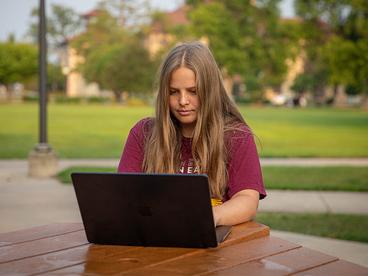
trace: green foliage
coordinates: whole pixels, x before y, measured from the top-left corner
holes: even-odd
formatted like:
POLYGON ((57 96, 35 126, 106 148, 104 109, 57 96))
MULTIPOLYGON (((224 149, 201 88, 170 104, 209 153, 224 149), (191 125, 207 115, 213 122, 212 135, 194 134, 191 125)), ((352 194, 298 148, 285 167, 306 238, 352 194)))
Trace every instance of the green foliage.
POLYGON ((193 8, 190 14, 191 24, 191 32, 197 37, 208 37, 211 48, 220 66, 225 68, 230 75, 239 74, 242 76, 246 83, 248 90, 252 90, 256 87, 261 89, 268 86, 278 89, 284 78, 287 71, 287 67, 285 62, 287 58, 293 58, 297 53, 297 37, 294 31, 293 23, 280 21, 277 5, 279 1, 273 0, 269 1, 258 1, 256 6, 247 1, 212 1, 208 4, 203 1, 187 1, 193 8))
POLYGON ((346 166, 326 167, 310 167, 284 166, 280 167, 276 166, 263 166, 262 170, 265 184, 267 189, 307 190, 341 191, 368 191, 368 167, 350 167, 346 166))
POLYGON ((312 92, 317 91, 321 89, 323 89, 326 84, 326 73, 323 68, 316 68, 313 70, 308 70, 308 71, 297 76, 291 88, 294 91, 298 93, 312 92))
POLYGON ((350 1, 342 0, 333 0, 327 1, 319 0, 313 1, 295 0, 296 13, 304 19, 302 36, 305 42, 305 49, 307 50, 308 64, 305 72, 314 77, 320 76, 315 81, 323 87, 328 84, 337 85, 351 86, 362 92, 368 93, 368 80, 367 76, 368 68, 367 56, 368 42, 368 5, 367 1, 357 0, 350 1))
MULTIPOLYGON (((47 33, 49 41, 53 47, 57 47, 61 44, 65 42, 71 37, 79 32, 82 26, 82 22, 80 16, 71 8, 64 5, 52 4, 51 7, 51 15, 46 19, 47 25, 47 33)), ((28 34, 32 39, 36 44, 38 40, 38 32, 39 12, 38 7, 34 7, 31 13, 32 22, 29 27, 28 34)))
POLYGON ((226 10, 225 6, 221 3, 214 2, 212 3, 198 6, 198 8, 192 11, 190 16, 192 24, 192 32, 197 36, 206 36, 209 38, 212 49, 220 66, 226 66, 230 73, 242 71, 246 68, 242 67, 246 64, 246 55, 240 50, 238 28, 229 11, 226 10))
POLYGON ((135 93, 152 91, 153 80, 156 64, 151 60, 147 51, 141 42, 134 33, 129 33, 123 30, 117 23, 116 18, 107 11, 102 9, 94 20, 89 26, 86 32, 77 38, 72 44, 85 59, 84 63, 80 69, 85 78, 90 82, 97 82, 101 88, 113 91, 119 101, 122 92, 127 91, 135 93))
POLYGON ((112 45, 123 44, 125 43, 125 39, 127 39, 127 34, 117 23, 117 19, 105 9, 100 9, 94 19, 89 22, 86 31, 81 34, 71 41, 71 47, 77 50, 78 54, 88 59, 90 52, 95 51, 101 48, 107 47, 112 45))
POLYGON ((324 53, 326 58, 327 64, 329 66, 330 74, 330 82, 334 84, 341 84, 357 88, 361 92, 368 93, 368 39, 361 39, 357 41, 348 40, 335 36, 326 44, 324 53))
POLYGON ((80 97, 68 97, 64 95, 57 95, 53 97, 53 101, 56 103, 65 104, 79 104, 81 103, 83 99, 80 97))
POLYGON ((9 33, 6 41, 9 43, 15 43, 16 41, 15 34, 13 33, 9 33))
POLYGON ((105 97, 92 96, 94 97, 89 97, 86 99, 88 103, 106 103, 110 102, 110 99, 105 97))
POLYGON ((136 42, 123 45, 117 45, 101 48, 90 52, 90 54, 87 58, 82 71, 87 80, 97 82, 101 88, 111 90, 118 95, 123 91, 138 92, 143 92, 152 91, 152 86, 155 68, 150 60, 148 53, 138 41, 136 42))
POLYGON ((8 85, 17 82, 22 82, 34 76, 37 72, 37 49, 34 45, 22 43, 0 43, 0 84, 8 85))
POLYGON ((32 95, 27 95, 23 96, 23 101, 26 102, 39 102, 39 97, 36 93, 36 95, 34 95, 30 94, 32 95))
POLYGON ((363 242, 368 242, 368 233, 366 230, 368 226, 368 215, 356 215, 334 214, 307 214, 285 213, 272 213, 274 212, 263 213, 259 212, 256 219, 259 222, 269 226, 272 230, 278 230, 294 232, 305 234, 332 238, 337 239, 349 240, 363 242))
POLYGON ((66 87, 66 76, 62 73, 61 66, 56 64, 50 63, 49 63, 47 67, 47 87, 48 91, 52 92, 53 91, 65 91, 66 87))

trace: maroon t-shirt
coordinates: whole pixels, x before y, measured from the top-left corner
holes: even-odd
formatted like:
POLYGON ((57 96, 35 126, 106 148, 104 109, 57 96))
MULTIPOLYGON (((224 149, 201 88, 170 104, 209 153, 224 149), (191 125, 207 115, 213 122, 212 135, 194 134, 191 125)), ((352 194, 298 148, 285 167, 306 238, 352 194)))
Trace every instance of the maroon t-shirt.
MULTIPOLYGON (((252 189, 258 191, 260 195, 260 199, 264 198, 266 194, 263 182, 259 158, 253 136, 244 124, 240 129, 232 131, 225 136, 225 142, 227 146, 228 154, 228 164, 227 162, 228 178, 227 191, 224 200, 227 200, 237 193, 245 189, 252 189)), ((127 139, 120 161, 118 168, 118 172, 143 172, 142 167, 144 155, 144 145, 148 131, 147 131, 152 125, 152 119, 146 118, 137 123, 131 130, 127 139)), ((191 151, 191 138, 187 138, 183 137, 181 148, 181 165, 178 173, 189 174, 198 173, 198 169, 194 164, 191 151)))

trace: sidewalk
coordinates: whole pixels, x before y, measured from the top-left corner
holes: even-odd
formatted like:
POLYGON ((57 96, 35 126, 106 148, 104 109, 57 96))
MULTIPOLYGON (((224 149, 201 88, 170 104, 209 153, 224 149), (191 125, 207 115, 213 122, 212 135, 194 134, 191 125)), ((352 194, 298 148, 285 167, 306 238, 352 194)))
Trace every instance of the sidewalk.
MULTIPOLYGON (((41 179, 36 179, 27 177, 28 165, 27 160, 0 160, 0 233, 46 224, 58 222, 80 222, 81 220, 74 192, 72 186, 60 184, 55 178, 41 179)), ((341 192, 289 191, 268 190, 268 197, 260 203, 259 211, 292 212, 302 212, 368 214, 368 193, 341 192)), ((336 240, 279 231, 272 231, 272 235, 285 239, 322 252, 342 258, 361 265, 368 266, 368 244, 336 240)), ((59 164, 60 170, 70 166, 99 166, 116 167, 119 160, 104 159, 106 160, 60 160, 59 164)), ((285 165, 304 164, 302 159, 261 159, 263 165, 285 165)), ((361 166, 368 166, 368 159, 344 159, 344 165, 361 166)), ((336 164, 336 159, 319 159, 314 163, 325 166, 336 164)), ((312 160, 303 160, 309 164, 312 160)))

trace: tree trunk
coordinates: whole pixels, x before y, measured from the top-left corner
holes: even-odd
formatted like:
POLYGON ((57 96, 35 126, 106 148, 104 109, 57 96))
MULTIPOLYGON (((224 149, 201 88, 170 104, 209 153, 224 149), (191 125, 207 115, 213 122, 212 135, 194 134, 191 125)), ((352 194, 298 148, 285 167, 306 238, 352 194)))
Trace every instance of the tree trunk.
POLYGON ((362 95, 364 96, 363 97, 361 106, 363 110, 368 111, 368 94, 366 93, 362 95))
POLYGON ((115 99, 117 103, 121 103, 123 102, 122 99, 122 93, 119 91, 113 91, 114 95, 115 95, 115 99))
POLYGON ((12 99, 12 91, 11 86, 12 85, 8 84, 6 86, 5 84, 6 94, 6 99, 9 103, 12 99))
POLYGON ((337 107, 347 107, 348 105, 348 101, 347 96, 345 92, 345 87, 341 85, 340 84, 337 88, 336 94, 334 100, 334 106, 337 107))

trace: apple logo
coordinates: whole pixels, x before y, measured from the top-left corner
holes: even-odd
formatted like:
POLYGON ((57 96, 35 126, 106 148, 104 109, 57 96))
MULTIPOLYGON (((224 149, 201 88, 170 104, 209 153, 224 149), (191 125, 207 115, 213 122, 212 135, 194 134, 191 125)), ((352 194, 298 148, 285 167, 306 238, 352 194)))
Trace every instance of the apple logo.
POLYGON ((139 214, 142 216, 152 216, 152 212, 150 207, 146 205, 142 205, 144 206, 139 206, 138 209, 139 214))

